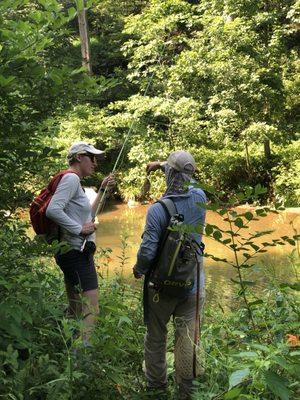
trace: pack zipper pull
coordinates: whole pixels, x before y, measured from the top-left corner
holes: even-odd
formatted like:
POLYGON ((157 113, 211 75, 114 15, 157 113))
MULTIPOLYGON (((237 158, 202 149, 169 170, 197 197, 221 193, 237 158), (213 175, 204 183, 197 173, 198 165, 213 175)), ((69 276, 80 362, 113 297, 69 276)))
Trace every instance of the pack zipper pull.
POLYGON ((153 301, 154 303, 158 303, 159 301, 159 292, 156 292, 153 297, 153 301))

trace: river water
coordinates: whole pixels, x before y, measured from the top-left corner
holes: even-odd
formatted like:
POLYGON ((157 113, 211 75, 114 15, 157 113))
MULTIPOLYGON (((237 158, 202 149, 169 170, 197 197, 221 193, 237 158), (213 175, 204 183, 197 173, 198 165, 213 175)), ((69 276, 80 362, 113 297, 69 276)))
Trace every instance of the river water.
MULTIPOLYGON (((130 209, 127 204, 109 203, 103 213, 98 216, 99 224, 97 231, 97 246, 104 250, 103 256, 97 259, 98 271, 105 276, 111 276, 115 274, 121 274, 129 280, 133 279, 131 275, 144 226, 148 205, 139 205, 130 209)), ((251 277, 245 269, 247 279, 256 280, 256 287, 263 289, 267 283, 275 277, 282 281, 293 280, 294 274, 289 257, 295 247, 288 244, 283 246, 270 247, 267 253, 260 254, 255 260, 255 267, 251 271, 251 277)), ((222 305, 230 304, 235 295, 236 289, 230 278, 235 278, 235 269, 227 264, 214 261, 210 258, 205 258, 206 291, 208 303, 213 300, 222 305)), ((248 231, 252 232, 274 230, 272 234, 263 237, 260 241, 264 242, 284 236, 291 237, 300 231, 300 209, 289 209, 276 214, 271 214, 256 221, 251 221, 248 231)), ((203 238, 206 247, 205 251, 219 258, 225 258, 232 261, 234 256, 231 251, 211 238, 203 238)), ((222 228, 226 227, 225 223, 217 213, 208 210, 206 222, 222 228)), ((241 213, 247 211, 243 206, 235 210, 241 213)))

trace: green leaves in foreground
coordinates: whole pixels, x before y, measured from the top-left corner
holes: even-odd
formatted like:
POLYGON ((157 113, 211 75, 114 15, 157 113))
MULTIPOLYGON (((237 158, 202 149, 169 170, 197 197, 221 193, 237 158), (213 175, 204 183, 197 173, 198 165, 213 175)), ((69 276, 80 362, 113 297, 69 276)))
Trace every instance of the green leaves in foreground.
MULTIPOLYGON (((283 377, 272 371, 267 370, 264 374, 265 381, 267 386, 271 392, 282 400, 290 400, 290 392, 288 388, 289 383, 287 379, 283 377)), ((246 378, 250 375, 250 371, 249 367, 244 369, 238 370, 232 373, 229 378, 229 390, 224 397, 226 400, 238 398, 243 388, 236 387, 244 382, 246 378)), ((253 352, 249 352, 249 354, 253 352)))
POLYGON ((282 400, 289 400, 290 396, 289 398, 290 393, 288 387, 287 389, 288 381, 288 380, 280 376, 276 373, 271 371, 266 371, 265 375, 265 379, 268 387, 273 393, 273 394, 277 396, 282 400))
POLYGON ((242 390, 242 388, 238 387, 234 387, 234 388, 227 392, 224 397, 224 400, 237 399, 240 394, 242 390))
POLYGON ((245 369, 238 370, 232 373, 229 378, 229 387, 230 389, 238 385, 242 382, 243 382, 246 377, 250 374, 250 372, 249 368, 245 368, 245 369))

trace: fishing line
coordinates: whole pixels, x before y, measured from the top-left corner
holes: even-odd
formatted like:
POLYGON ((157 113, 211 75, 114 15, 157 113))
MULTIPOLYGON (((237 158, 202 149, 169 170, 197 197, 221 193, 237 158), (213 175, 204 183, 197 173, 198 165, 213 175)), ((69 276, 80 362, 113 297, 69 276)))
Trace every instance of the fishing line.
MULTIPOLYGON (((133 130, 134 125, 136 122, 136 116, 135 118, 136 110, 134 114, 133 113, 133 118, 126 136, 125 137, 123 144, 114 165, 112 170, 111 173, 112 175, 116 170, 117 166, 124 150, 128 140, 133 130)), ((106 186, 100 199, 93 217, 93 222, 99 213, 101 209, 101 212, 104 208, 106 200, 106 195, 108 192, 107 186, 106 186)), ((153 71, 148 81, 142 97, 146 97, 147 94, 153 80, 154 75, 156 71, 153 71)), ((162 58, 166 47, 166 41, 165 41, 160 52, 159 51, 158 65, 161 65, 162 58)), ((86 236, 83 240, 83 243, 81 247, 81 252, 83 251, 86 244, 87 238, 86 236)))
MULTIPOLYGON (((129 128, 127 135, 126 135, 122 146, 111 172, 113 174, 116 170, 118 164, 126 145, 129 138, 133 130, 134 125, 136 121, 135 115, 133 115, 133 119, 129 128)), ((142 96, 142 97, 146 97, 147 94, 153 80, 154 75, 156 71, 153 71, 147 83, 147 85, 142 96)), ((162 56, 163 56, 166 46, 166 42, 164 42, 162 49, 159 54, 158 64, 161 65, 162 56)), ((97 208, 95 215, 97 215, 99 211, 101 202, 101 199, 97 208)), ((103 197, 106 195, 107 191, 107 187, 106 186, 102 196, 103 197)))

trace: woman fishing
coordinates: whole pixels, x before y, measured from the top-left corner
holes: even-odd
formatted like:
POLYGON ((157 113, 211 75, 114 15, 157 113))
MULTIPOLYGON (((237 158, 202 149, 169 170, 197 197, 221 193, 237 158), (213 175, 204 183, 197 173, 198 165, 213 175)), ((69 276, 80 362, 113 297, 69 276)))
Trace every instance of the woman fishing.
POLYGON ((95 233, 96 227, 94 220, 99 208, 99 204, 105 193, 115 186, 114 176, 111 174, 104 179, 96 198, 91 205, 81 185, 81 179, 92 174, 97 164, 97 156, 104 152, 85 142, 76 142, 70 148, 67 155, 69 166, 68 173, 64 174, 47 208, 46 215, 58 225, 60 230, 60 240, 65 242, 71 247, 69 251, 56 254, 55 259, 64 274, 65 285, 69 304, 68 312, 71 317, 76 318, 83 315, 83 327, 82 338, 85 346, 90 345, 90 335, 99 311, 98 298, 98 284, 97 275, 94 263, 94 254, 96 249, 95 240, 95 233))

